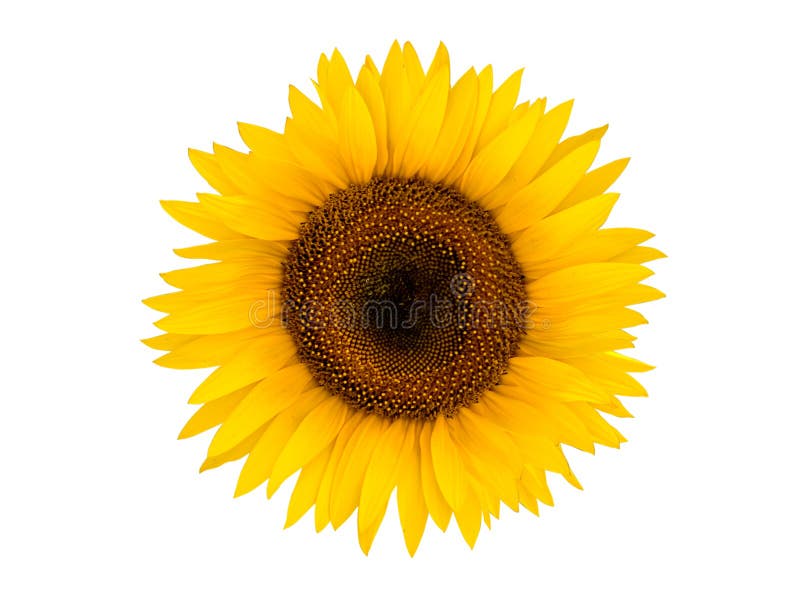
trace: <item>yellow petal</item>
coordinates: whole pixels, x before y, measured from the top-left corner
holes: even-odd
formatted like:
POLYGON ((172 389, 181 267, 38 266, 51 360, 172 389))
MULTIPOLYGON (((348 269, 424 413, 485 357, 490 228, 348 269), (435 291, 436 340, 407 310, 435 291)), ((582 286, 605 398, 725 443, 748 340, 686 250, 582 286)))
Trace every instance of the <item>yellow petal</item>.
POLYGON ((547 275, 527 286, 529 296, 538 305, 537 314, 542 314, 543 310, 567 312, 574 315, 576 305, 585 311, 617 305, 622 306, 650 300, 648 290, 635 285, 640 281, 652 275, 653 271, 640 265, 621 263, 590 263, 566 268, 547 275))
POLYGON ((420 456, 420 475, 424 499, 432 518, 438 527, 443 531, 447 529, 452 513, 439 487, 434 470, 431 448, 431 438, 433 426, 430 421, 426 421, 421 425, 419 442, 420 456))
POLYGON ((446 70, 448 74, 448 84, 449 82, 450 62, 449 53, 444 43, 440 42, 426 74, 426 80, 429 79, 440 70, 446 70))
POLYGON ((449 71, 441 69, 426 81, 418 99, 409 114, 409 122, 397 142, 394 155, 393 170, 402 176, 407 177, 413 177, 427 160, 432 150, 440 131, 445 114, 449 89, 449 71))
POLYGON ((560 142, 542 166, 540 171, 546 171, 573 151, 589 142, 601 140, 608 128, 608 124, 600 127, 587 131, 582 134, 570 137, 560 142))
POLYGON ((482 127, 476 146, 476 152, 480 152, 484 148, 502 131, 507 127, 513 109, 516 103, 519 92, 523 70, 519 69, 503 82, 492 95, 485 121, 482 127))
POLYGON ((514 356, 509 361, 509 371, 504 380, 510 381, 523 386, 529 391, 533 402, 537 405, 541 402, 587 402, 601 404, 607 401, 607 393, 596 385, 578 368, 560 361, 540 356, 514 356))
POLYGON ((611 228, 598 230, 575 240, 571 247, 565 248, 559 253, 544 257, 539 257, 525 250, 524 242, 520 241, 528 232, 523 232, 514 244, 521 264, 531 279, 538 279, 551 272, 582 264, 610 261, 616 257, 621 256, 641 243, 652 237, 651 233, 641 230, 629 228, 611 228))
POLYGON ((190 258, 214 260, 221 260, 256 259, 275 262, 279 263, 285 259, 288 243, 280 241, 270 241, 255 239, 241 238, 214 242, 207 244, 188 247, 174 250, 177 255, 184 258, 190 258))
POLYGON ((330 521, 330 508, 333 482, 345 449, 350 441, 355 430, 359 428, 366 415, 363 411, 355 411, 353 415, 347 420, 337 437, 320 483, 316 500, 315 519, 315 527, 319 533, 330 521))
POLYGON ((320 179, 327 182, 340 189, 346 187, 347 183, 346 173, 337 153, 338 137, 332 113, 327 114, 297 89, 291 86, 289 100, 293 118, 286 121, 284 129, 284 135, 295 162, 303 167, 320 179))
POLYGON ((498 223, 507 232, 517 231, 531 225, 548 215, 577 184, 591 164, 599 148, 599 142, 594 141, 575 150, 512 197, 498 215, 498 223))
POLYGON ((386 167, 388 158, 386 108, 384 102, 380 86, 380 76, 365 64, 359 74, 356 84, 356 88, 369 109, 376 141, 376 158, 375 173, 383 173, 386 167))
POLYGON ((219 163, 217 157, 213 154, 194 149, 189 149, 189 158, 195 168, 206 181, 216 190, 222 194, 228 194, 235 195, 241 192, 239 189, 229 178, 224 172, 219 163))
POLYGON ((227 451, 212 455, 207 456, 199 469, 201 473, 207 470, 216 468, 226 463, 238 460, 247 455, 253 448, 265 431, 266 427, 265 425, 256 430, 227 451))
POLYGON ((293 365, 275 373, 259 382, 241 402, 237 408, 232 412, 216 433, 209 446, 208 455, 215 455, 226 451, 267 423, 274 417, 295 403, 310 380, 304 365, 293 365))
POLYGON ((196 289, 201 290, 220 285, 228 285, 233 286, 243 281, 248 281, 269 289, 275 289, 281 285, 283 266, 276 260, 260 259, 262 260, 251 260, 229 261, 213 263, 175 270, 161 274, 162 279, 171 286, 186 290, 196 289))
POLYGON ((243 236, 225 225, 198 202, 191 202, 171 200, 161 200, 161 207, 174 219, 185 226, 208 238, 219 240, 241 239, 243 236))
POLYGON ((330 508, 331 522, 334 528, 338 528, 354 511, 359 501, 365 472, 369 463, 371 456, 384 430, 388 427, 388 423, 385 419, 369 415, 352 435, 341 456, 333 481, 330 508))
POLYGON ((358 523, 359 533, 377 520, 382 520, 390 495, 397 482, 399 461, 408 431, 408 422, 404 419, 396 419, 381 435, 370 458, 364 475, 358 507, 358 523))
POLYGON ((491 66, 486 66, 478 75, 478 87, 477 102, 468 136, 458 157, 443 180, 444 184, 454 185, 461 177, 472 159, 475 148, 488 111, 492 95, 492 84, 493 72, 491 66))
POLYGON ((192 335, 222 334, 237 331, 255 326, 265 332, 271 331, 275 315, 279 308, 276 295, 257 287, 247 286, 237 291, 226 288, 216 288, 205 291, 178 292, 166 294, 146 299, 144 304, 159 311, 173 313, 161 319, 154 324, 163 330, 174 333, 192 335))
POLYGON ((587 429, 595 442, 610 447, 619 448, 621 443, 627 440, 617 430, 601 417, 594 407, 583 404, 577 403, 566 407, 579 418, 587 429))
MULTIPOLYGON (((538 122, 537 127, 527 146, 514 169, 514 172, 522 177, 527 177, 529 181, 533 180, 539 173, 548 158, 557 146, 560 138, 565 129, 571 113, 573 101, 569 100, 544 113, 538 122)), ((544 109, 544 100, 540 105, 544 109)))
POLYGON ((396 40, 390 49, 381 74, 380 85, 386 108, 388 160, 387 167, 387 174, 392 175, 396 173, 393 169, 396 163, 395 155, 398 142, 403 136, 404 130, 408 123, 408 115, 413 101, 402 50, 396 40))
POLYGON ((331 103, 335 112, 339 115, 346 92, 354 87, 353 80, 346 62, 338 49, 334 49, 330 61, 325 60, 324 55, 320 60, 318 72, 318 78, 319 86, 323 94, 331 103))
POLYGON ((538 112, 530 111, 523 118, 500 133, 478 153, 467 168, 461 181, 460 188, 467 197, 474 199, 480 199, 495 188, 506 175, 518 158, 531 136, 533 132, 539 117, 538 112))
POLYGON ((630 249, 611 258, 610 260, 614 262, 619 262, 640 264, 654 260, 667 257, 664 253, 657 249, 649 247, 636 247, 630 249))
POLYGON ((452 168, 459 157, 470 134, 471 125, 474 119, 478 98, 478 76, 474 69, 470 69, 458 81, 448 95, 446 111, 437 139, 427 159, 420 169, 420 175, 430 181, 441 181, 452 168))
POLYGON ((339 131, 341 152, 351 183, 366 183, 372 176, 377 160, 377 149, 376 138, 371 115, 365 102, 354 87, 348 87, 344 92, 340 117, 340 126, 339 131))
POLYGON ((208 368, 221 365, 229 361, 247 344, 256 337, 265 334, 254 326, 234 332, 212 335, 207 335, 196 337, 154 361, 158 365, 170 368, 183 369, 208 368))
POLYGON ((556 210, 562 210, 599 195, 606 191, 616 180, 621 174, 629 162, 630 158, 623 158, 604 165, 587 173, 573 190, 562 201, 556 210))
POLYGON ((422 87, 425 77, 425 75, 416 51, 410 42, 405 42, 403 46, 403 58, 406 72, 409 82, 412 98, 417 95, 422 87))
POLYGON ((560 255, 580 241, 584 237, 599 229, 605 222, 618 198, 618 194, 605 194, 556 213, 538 222, 523 232, 513 243, 517 256, 536 257, 530 262, 541 263, 554 256, 560 255))
POLYGON ((201 404, 272 375, 287 363, 294 354, 295 348, 291 337, 284 333, 259 335, 244 346, 227 362, 211 373, 196 389, 190 398, 189 403, 201 404))
POLYGON ((422 538, 428 517, 428 511, 422 487, 419 439, 420 425, 412 420, 409 424, 409 431, 399 459, 400 467, 397 486, 397 498, 398 512, 407 549, 410 555, 414 555, 422 538))
POLYGON ((481 522, 481 508, 479 500, 476 494, 473 490, 468 488, 463 501, 458 509, 454 511, 457 523, 464 539, 471 548, 473 548, 477 539, 480 530, 481 522))
POLYGON ((450 435, 446 417, 440 416, 436 420, 431 435, 431 454, 433 467, 438 485, 445 499, 452 510, 456 512, 464 503, 468 492, 467 477, 464 466, 458 450, 450 435))
POLYGON ((246 196, 219 196, 204 194, 199 194, 199 199, 208 212, 230 228, 245 235, 265 240, 292 240, 298 237, 298 227, 303 218, 301 214, 287 211, 279 205, 275 205, 246 196))
POLYGON ((199 338, 199 336, 193 335, 166 333, 149 338, 140 340, 149 347, 157 350, 172 351, 189 342, 199 338))
POLYGON ((208 430, 222 423, 239 404, 244 397, 249 393, 253 386, 253 384, 211 401, 201 406, 189 420, 178 435, 178 439, 183 439, 191 437, 208 430))
MULTIPOLYGON (((305 418, 323 399, 326 393, 324 389, 318 387, 308 392, 295 397, 295 401, 291 403, 271 420, 264 432, 249 454, 240 474, 235 491, 235 496, 240 496, 254 489, 270 477, 276 461, 289 441, 305 418)), ((268 497, 271 495, 268 489, 268 497)))
POLYGON ((353 412, 340 398, 330 397, 320 403, 315 409, 310 412, 292 435, 281 452, 272 471, 267 489, 268 498, 292 473, 304 466, 333 441, 341 429, 347 417, 353 412))
POLYGON ((297 481, 289 502, 284 528, 287 528, 297 522, 315 503, 323 476, 332 452, 333 444, 329 445, 319 453, 303 468, 297 481))
POLYGON ((257 125, 242 122, 238 122, 237 125, 240 136, 253 153, 269 159, 276 160, 291 161, 291 155, 285 141, 283 134, 257 125))

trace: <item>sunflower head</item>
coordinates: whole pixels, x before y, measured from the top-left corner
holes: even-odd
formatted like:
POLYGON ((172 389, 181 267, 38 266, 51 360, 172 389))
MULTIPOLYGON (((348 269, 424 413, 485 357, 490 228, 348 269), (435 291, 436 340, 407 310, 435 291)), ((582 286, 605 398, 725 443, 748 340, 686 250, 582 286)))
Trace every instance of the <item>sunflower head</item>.
POLYGON ((290 86, 290 116, 282 133, 240 123, 247 153, 216 145, 212 153, 190 150, 191 161, 215 192, 198 194, 198 202, 164 201, 164 208, 179 222, 213 241, 177 251, 178 255, 208 262, 162 276, 176 291, 146 300, 148 305, 167 314, 155 324, 166 332, 145 342, 167 353, 155 362, 173 368, 217 367, 193 393, 189 403, 201 405, 180 434, 183 438, 217 427, 203 469, 246 457, 235 494, 246 493, 265 483, 268 497, 299 470, 289 505, 287 526, 314 507, 315 527, 339 526, 357 510, 359 543, 368 552, 394 490, 408 552, 415 553, 429 517, 444 531, 453 516, 470 547, 503 503, 516 512, 520 505, 537 514, 539 502, 552 504, 545 473, 557 473, 579 486, 562 452, 563 444, 592 452, 596 443, 616 447, 625 439, 602 416, 630 416, 616 396, 646 395, 631 373, 651 368, 619 352, 634 345, 626 328, 646 322, 631 306, 662 297, 659 291, 640 282, 653 273, 641 264, 664 255, 642 244, 652 235, 639 229, 602 228, 618 196, 607 191, 628 163, 624 158, 592 169, 605 127, 562 140, 572 103, 547 109, 545 100, 518 103, 521 71, 494 87, 492 68, 471 69, 452 82, 447 49, 440 45, 429 68, 424 70, 412 45, 393 43, 381 70, 369 56, 354 78, 339 51, 320 58, 316 84, 318 103, 290 86))

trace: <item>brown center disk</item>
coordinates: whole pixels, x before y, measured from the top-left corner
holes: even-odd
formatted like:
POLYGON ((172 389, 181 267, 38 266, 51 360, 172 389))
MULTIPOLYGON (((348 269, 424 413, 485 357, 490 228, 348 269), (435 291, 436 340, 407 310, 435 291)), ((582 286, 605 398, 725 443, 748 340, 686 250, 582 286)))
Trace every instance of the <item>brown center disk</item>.
POLYGON ((289 249, 283 279, 284 321, 296 344, 300 358, 312 370, 317 382, 352 406, 390 418, 402 416, 423 419, 454 415, 458 408, 477 402, 482 392, 498 383, 524 332, 526 297, 523 272, 511 251, 510 244, 489 213, 451 188, 417 179, 408 180, 376 178, 364 185, 355 185, 335 193, 309 215, 289 249))

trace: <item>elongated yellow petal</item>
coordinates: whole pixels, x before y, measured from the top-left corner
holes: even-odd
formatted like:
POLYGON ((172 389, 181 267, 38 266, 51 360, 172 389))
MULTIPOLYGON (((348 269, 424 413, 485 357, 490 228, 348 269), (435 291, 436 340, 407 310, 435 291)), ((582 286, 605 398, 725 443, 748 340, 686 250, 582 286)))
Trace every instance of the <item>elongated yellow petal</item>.
POLYGON ((300 214, 282 210, 280 206, 257 200, 247 196, 218 196, 202 194, 198 196, 203 206, 216 218, 232 229, 246 235, 265 240, 291 240, 296 238, 298 234, 298 226, 302 219, 300 214))
MULTIPOLYGON (((537 127, 527 146, 514 169, 514 174, 518 174, 522 177, 527 177, 530 182, 541 172, 543 166, 555 149, 565 129, 570 116, 574 101, 569 100, 544 113, 538 122, 537 127)), ((544 99, 540 105, 544 109, 544 99)))
POLYGON ((290 102, 293 118, 286 121, 284 129, 284 135, 295 162, 301 165, 316 176, 340 189, 347 186, 347 175, 337 153, 338 133, 336 129, 332 111, 327 114, 297 89, 290 86, 290 102))
POLYGON ((540 356, 519 356, 510 358, 509 365, 509 371, 505 380, 514 381, 523 385, 531 392, 530 396, 535 403, 544 402, 587 402, 601 404, 607 401, 607 393, 593 383, 580 369, 560 361, 540 356))
POLYGON ((511 115, 515 117, 509 124, 513 124, 527 116, 537 119, 537 124, 532 135, 502 181, 482 198, 481 204, 490 210, 494 210, 506 204, 510 198, 531 181, 535 173, 526 168, 526 161, 529 157, 532 140, 536 139, 541 128, 540 123, 543 118, 545 106, 545 99, 539 99, 528 106, 520 104, 511 115))
POLYGON ((173 313, 155 322, 156 326, 165 331, 181 334, 196 335, 223 334, 257 326, 265 331, 271 331, 275 313, 279 309, 270 292, 258 287, 251 286, 240 289, 217 288, 201 291, 184 291, 166 294, 150 298, 144 301, 146 305, 159 311, 173 313))
POLYGON ((594 407, 583 404, 576 403, 566 407, 579 418, 597 443, 610 447, 619 448, 621 443, 627 440, 616 429, 603 419, 594 407))
POLYGON ((345 61, 338 49, 334 49, 329 62, 323 55, 320 60, 318 72, 318 81, 321 92, 330 103, 337 114, 341 112, 347 91, 353 88, 354 85, 352 77, 345 61))
POLYGON ((478 75, 478 88, 476 108, 473 113, 473 118, 469 133, 458 157, 451 168, 445 176, 443 182, 449 185, 454 185, 462 176, 473 157, 479 134, 486 117, 492 95, 492 84, 493 72, 491 66, 486 66, 478 75))
POLYGON ((546 171, 564 158, 578 148, 590 142, 601 140, 608 128, 608 124, 571 137, 560 142, 542 166, 541 171, 546 171))
POLYGON ((471 548, 473 548, 477 539, 480 530, 482 513, 480 503, 477 495, 472 489, 467 488, 464 499, 458 509, 454 511, 457 523, 464 539, 471 548))
POLYGON ((567 363, 581 370, 587 377, 610 393, 626 396, 646 396, 647 392, 641 384, 628 374, 629 371, 639 372, 648 370, 652 367, 636 360, 615 352, 606 352, 587 356, 581 356, 565 359, 567 363))
POLYGON ((428 516, 428 512, 422 486, 421 471, 421 460, 419 444, 420 425, 412 420, 408 425, 409 429, 399 460, 400 466, 397 485, 397 505, 406 547, 411 557, 415 554, 424 532, 428 516))
POLYGON ((195 168, 206 181, 216 190, 222 194, 229 194, 234 195, 238 194, 242 191, 230 180, 221 167, 216 156, 213 154, 194 149, 189 149, 189 158, 195 168))
POLYGON ((419 445, 420 453, 420 475, 425 502, 433 520, 442 531, 446 531, 453 511, 449 506, 439 487, 434 470, 431 446, 431 440, 433 425, 427 420, 421 425, 419 445))
POLYGON ((385 512, 389 497, 397 482, 398 472, 398 464, 409 428, 407 420, 397 419, 384 431, 376 445, 365 472, 358 507, 358 527, 360 532, 373 524, 375 520, 382 519, 385 512))
POLYGON ((362 423, 366 416, 363 411, 355 411, 352 417, 346 421, 336 440, 332 449, 330 458, 326 466, 325 471, 320 481, 319 489, 316 500, 315 517, 315 528, 319 532, 331 521, 330 512, 333 483, 343 454, 354 433, 362 423))
POLYGON ((158 350, 171 351, 175 350, 191 341, 198 339, 199 336, 193 335, 166 333, 149 338, 141 340, 144 343, 149 347, 158 350))
POLYGON ((410 90, 413 99, 419 94, 425 79, 425 74, 416 51, 411 43, 405 42, 403 46, 403 57, 406 74, 409 81, 410 90))
POLYGON ((498 223, 508 232, 517 231, 547 216, 566 196, 575 187, 591 164, 595 157, 599 148, 599 142, 590 142, 575 150, 512 197, 497 216, 498 223))
POLYGON ((372 454, 383 432, 389 426, 386 420, 372 416, 368 416, 353 434, 340 459, 333 482, 330 507, 331 522, 334 528, 338 528, 352 513, 358 504, 360 498, 364 476, 372 454))
MULTIPOLYGON (((270 421, 262 436, 252 449, 241 471, 235 492, 235 496, 240 496, 254 489, 271 476, 276 461, 284 448, 308 414, 322 402, 325 396, 324 390, 317 388, 298 396, 283 410, 270 421)), ((269 487, 266 496, 271 496, 269 487)))
POLYGON ((640 264, 666 257, 666 254, 657 249, 649 247, 636 247, 630 249, 611 258, 610 260, 614 262, 620 262, 640 264))
POLYGON ((449 85, 450 60, 449 53, 444 43, 440 42, 426 74, 426 80, 430 79, 433 76, 440 70, 445 70, 448 74, 448 83, 449 85))
POLYGON ((449 71, 441 69, 428 79, 420 94, 419 98, 411 110, 407 127, 400 135, 395 148, 393 171, 404 177, 411 177, 416 174, 429 157, 440 132, 446 109, 449 90, 449 71))
POLYGON ((183 225, 208 238, 219 240, 226 240, 242 238, 241 234, 226 226, 199 203, 173 200, 161 200, 161 206, 170 216, 183 225))
POLYGON ((609 261, 617 261, 616 257, 620 256, 624 258, 626 253, 653 236, 651 233, 641 230, 626 228, 600 229, 599 230, 575 239, 571 247, 562 249, 562 252, 541 258, 524 251, 524 243, 523 236, 527 236, 527 232, 523 233, 514 243, 517 252, 525 254, 520 255, 520 263, 532 279, 538 279, 549 273, 581 264, 609 261))
POLYGON ((461 409, 455 418, 457 422, 458 429, 462 432, 464 437, 472 440, 474 448, 481 448, 481 453, 500 464, 506 465, 508 469, 518 476, 518 472, 522 467, 519 451, 505 431, 491 420, 484 417, 469 408, 461 409))
POLYGON ((218 366, 229 361, 247 344, 257 336, 264 335, 263 331, 253 327, 237 331, 213 335, 207 335, 196 337, 154 361, 158 365, 179 369, 187 369, 204 368, 218 366))
POLYGON ((302 391, 311 379, 304 365, 294 365, 275 372, 261 380, 240 403, 217 431, 209 447, 209 455, 215 455, 226 451, 237 444, 297 401, 302 391))
POLYGON ((399 468, 399 461, 409 430, 408 424, 405 420, 397 419, 382 434, 365 472, 358 509, 358 522, 359 542, 364 553, 368 553, 376 531, 383 519, 391 493, 397 483, 399 468))
POLYGON ((376 155, 375 174, 383 173, 386 168, 388 157, 387 123, 386 108, 380 86, 380 76, 365 64, 359 74, 356 84, 356 88, 369 109, 376 141, 376 155))
POLYGON ((228 285, 233 286, 242 281, 248 280, 267 289, 272 289, 280 286, 282 275, 282 265, 277 261, 261 260, 250 260, 230 261, 207 264, 172 271, 160 274, 165 282, 174 287, 186 290, 207 288, 220 285, 228 285))
POLYGON ((189 420, 178 435, 178 439, 183 439, 191 437, 208 430, 222 423, 239 404, 252 388, 252 384, 226 395, 211 401, 201 406, 189 420))
POLYGON ((318 453, 335 439, 342 427, 347 417, 352 415, 352 410, 339 398, 333 397, 323 401, 313 410, 306 417, 299 425, 281 451, 270 476, 267 492, 268 496, 272 495, 286 478, 309 462, 318 453))
POLYGON ((270 375, 286 364, 295 353, 295 349, 291 338, 283 332, 258 336, 239 349, 233 358, 212 372, 190 397, 189 403, 200 404, 219 397, 270 375))
POLYGON ((538 120, 539 116, 535 111, 530 111, 523 118, 500 133, 488 144, 482 149, 472 161, 465 172, 460 185, 462 191, 467 197, 475 199, 481 198, 494 189, 507 174, 518 158, 531 136, 538 120))
POLYGON ((186 258, 217 260, 257 259, 267 261, 273 261, 279 263, 285 259, 288 243, 279 241, 269 241, 245 238, 239 238, 214 242, 206 244, 173 250, 177 255, 186 258))
POLYGON ((492 95, 485 120, 481 129, 476 146, 476 151, 479 152, 493 141, 497 135, 507 127, 513 109, 516 103, 519 92, 523 70, 519 69, 503 82, 492 95))
POLYGON ((377 150, 376 137, 370 112, 364 100, 353 86, 346 88, 343 94, 339 128, 340 146, 344 164, 352 183, 366 183, 372 176, 377 160, 377 150))
POLYGON ((317 454, 302 470, 292 493, 289 503, 284 528, 288 528, 299 520, 314 504, 317 498, 321 482, 331 456, 333 444, 329 444, 326 448, 317 454))
POLYGON ((272 160, 291 161, 291 154, 286 144, 283 134, 254 124, 239 122, 237 125, 240 136, 253 153, 272 160))
POLYGON ((396 174, 395 167, 398 142, 404 137, 403 133, 408 121, 408 116, 413 100, 402 50, 399 44, 395 41, 389 52, 381 74, 380 85, 386 108, 387 130, 387 147, 388 151, 387 174, 391 175, 396 174))
POLYGON ((440 415, 436 420, 431 435, 431 453, 433 468, 439 488, 451 509, 456 512, 465 502, 468 491, 467 477, 463 463, 456 446, 451 438, 446 418, 440 415))
POLYGON ((587 236, 600 228, 605 222, 618 198, 618 194, 604 194, 552 215, 538 222, 523 232, 514 242, 514 247, 518 254, 537 257, 531 262, 544 262, 548 259, 562 254, 581 240, 582 237, 587 236))
POLYGON ((420 175, 430 181, 440 181, 451 170, 462 151, 471 131, 470 126, 473 122, 478 99, 478 76, 474 69, 470 69, 458 81, 448 95, 446 111, 437 139, 427 159, 420 169, 420 175))
POLYGON ((565 197, 557 208, 557 210, 562 210, 599 195, 606 191, 616 180, 621 174, 629 162, 629 158, 623 158, 604 165, 587 173, 570 193, 565 197))
POLYGON ((201 473, 207 470, 216 468, 226 463, 238 460, 245 456, 250 452, 261 437, 266 429, 266 425, 263 425, 231 448, 223 452, 212 455, 208 455, 202 464, 199 469, 201 473))
POLYGON ((576 304, 583 310, 594 310, 605 307, 633 304, 651 299, 646 288, 634 285, 653 274, 651 270, 640 265, 621 263, 589 263, 562 269, 539 279, 528 286, 530 296, 538 306, 537 313, 541 315, 543 310, 555 311, 562 309, 574 315, 576 304))

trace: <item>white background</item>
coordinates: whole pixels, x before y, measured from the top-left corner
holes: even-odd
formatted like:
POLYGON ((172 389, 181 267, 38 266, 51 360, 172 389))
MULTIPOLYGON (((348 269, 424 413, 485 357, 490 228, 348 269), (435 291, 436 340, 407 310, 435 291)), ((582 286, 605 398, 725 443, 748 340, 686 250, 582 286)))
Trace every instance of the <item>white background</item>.
POLYGON ((20 2, 0 10, 0 170, 2 174, 2 379, 0 595, 5 598, 344 598, 471 597, 606 598, 798 597, 797 444, 799 418, 797 289, 798 153, 797 20, 789 2, 503 2, 336 2, 326 3, 20 2), (184 402, 203 374, 162 370, 138 339, 158 333, 140 299, 167 290, 156 273, 183 265, 170 250, 200 240, 168 219, 157 204, 160 198, 188 199, 205 185, 186 159, 187 146, 209 149, 212 139, 238 148, 236 120, 282 128, 290 82, 309 90, 319 53, 338 46, 354 66, 370 52, 380 64, 394 37, 413 41, 426 62, 444 39, 457 72, 491 62, 500 77, 526 66, 522 98, 577 99, 569 134, 611 122, 599 161, 632 155, 634 160, 615 188, 623 194, 612 224, 649 228, 670 258, 655 264, 657 284, 669 297, 644 309, 652 324, 640 329, 637 356, 659 367, 642 378, 652 397, 627 402, 636 418, 618 424, 630 441, 621 451, 600 449, 596 456, 569 453, 585 492, 551 479, 557 505, 539 517, 507 511, 471 552, 453 527, 444 535, 430 523, 416 558, 406 556, 393 504, 368 559, 358 549, 354 522, 316 536, 309 516, 287 532, 282 527, 290 484, 267 503, 261 490, 233 501, 236 464, 198 475, 209 435, 178 443, 175 436, 192 411, 184 402))

